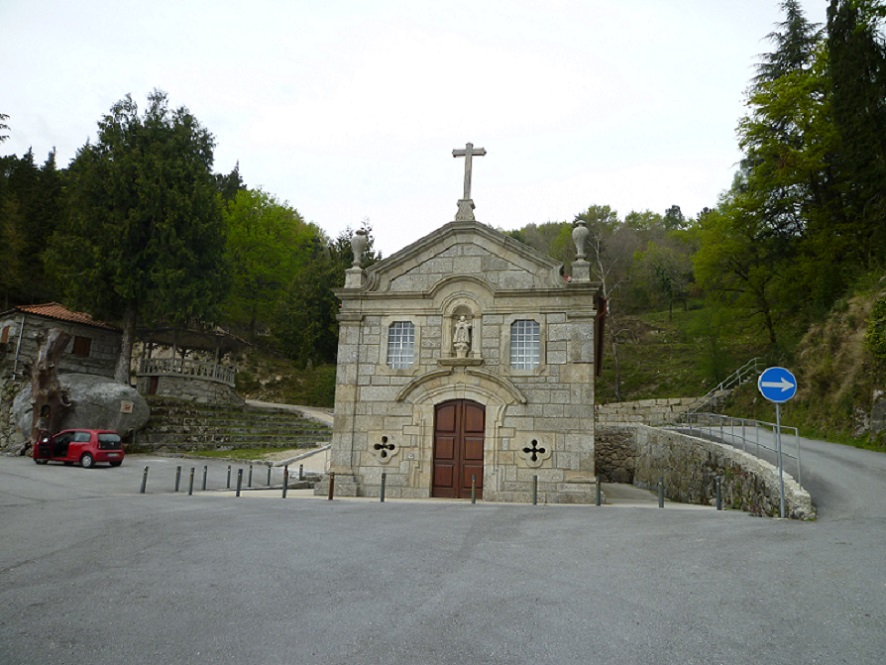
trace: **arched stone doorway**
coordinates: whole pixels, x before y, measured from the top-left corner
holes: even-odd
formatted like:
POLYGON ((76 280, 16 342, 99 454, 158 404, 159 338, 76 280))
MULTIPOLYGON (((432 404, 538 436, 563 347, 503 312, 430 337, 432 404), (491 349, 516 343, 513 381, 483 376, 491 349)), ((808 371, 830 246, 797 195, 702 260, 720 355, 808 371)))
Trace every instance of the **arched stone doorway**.
POLYGON ((474 485, 477 498, 482 498, 484 457, 485 407, 480 403, 464 399, 448 400, 435 406, 432 496, 448 498, 470 498, 474 485))

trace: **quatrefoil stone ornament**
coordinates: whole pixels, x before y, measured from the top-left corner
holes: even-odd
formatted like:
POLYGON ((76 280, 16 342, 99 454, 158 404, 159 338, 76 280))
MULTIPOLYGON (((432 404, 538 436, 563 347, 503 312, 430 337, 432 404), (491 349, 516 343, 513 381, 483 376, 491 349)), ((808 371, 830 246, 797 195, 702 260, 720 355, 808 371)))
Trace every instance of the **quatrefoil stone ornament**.
POLYGON ((531 468, 537 468, 542 467, 543 463, 551 457, 552 453, 551 447, 540 442, 536 439, 531 439, 528 443, 522 446, 518 451, 525 464, 531 468))
POLYGON ((382 464, 387 464, 399 451, 399 446, 391 441, 388 436, 382 436, 380 442, 374 443, 371 447, 371 451, 382 464))

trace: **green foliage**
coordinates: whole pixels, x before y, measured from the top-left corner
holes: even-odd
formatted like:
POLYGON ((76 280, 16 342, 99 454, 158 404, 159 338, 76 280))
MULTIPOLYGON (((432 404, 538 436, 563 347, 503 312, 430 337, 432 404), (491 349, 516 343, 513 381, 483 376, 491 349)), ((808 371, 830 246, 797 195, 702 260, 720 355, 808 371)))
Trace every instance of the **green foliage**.
POLYGON ((98 141, 81 148, 71 165, 67 224, 53 235, 46 257, 46 268, 56 276, 71 303, 101 317, 124 321, 124 348, 117 374, 118 379, 126 381, 136 316, 147 323, 168 322, 177 324, 214 320, 227 285, 223 259, 224 239, 220 201, 212 171, 214 139, 184 107, 170 112, 165 93, 156 90, 148 96, 148 106, 142 118, 130 95, 114 105, 99 123, 98 141))
MULTIPOLYGON (((9 119, 9 115, 0 113, 0 131, 9 130, 9 126, 3 122, 9 119)), ((5 142, 9 138, 8 134, 0 134, 0 143, 5 142)))
POLYGON ((63 174, 56 169, 55 154, 51 152, 42 166, 36 166, 32 151, 19 158, 15 156, 0 157, 0 265, 4 266, 0 274, 0 297, 4 306, 16 303, 24 303, 55 299, 56 294, 52 282, 39 267, 49 236, 59 224, 63 215, 63 174))
POLYGON ((762 346, 755 340, 732 327, 733 320, 722 312, 705 307, 694 306, 674 312, 671 319, 666 311, 619 316, 617 328, 608 328, 602 371, 596 382, 596 400, 600 403, 658 398, 701 396, 749 359, 760 353, 762 346), (616 352, 618 363, 617 373, 615 363, 616 352))
POLYGON ((782 250, 781 243, 770 235, 767 225, 755 211, 743 207, 740 201, 726 202, 700 220, 697 231, 700 247, 693 260, 696 279, 711 301, 718 306, 732 309, 738 318, 744 319, 757 331, 764 333, 771 347, 777 348, 779 339, 779 332, 791 310, 780 302, 785 294, 781 287, 783 282, 778 271, 782 250))
MULTIPOLYGON (((352 228, 347 228, 332 241, 317 236, 312 243, 306 259, 298 268, 278 311, 274 326, 274 336, 281 351, 303 367, 334 362, 337 354, 339 301, 332 290, 344 287, 345 271, 353 265, 353 253, 350 241, 353 234, 352 228)), ((364 220, 362 228, 368 235, 369 245, 362 259, 362 265, 367 268, 381 258, 373 248, 374 240, 368 220, 364 220)))
POLYGON ((226 236, 225 260, 230 274, 231 286, 222 307, 223 319, 236 329, 246 331, 254 343, 258 330, 268 328, 287 295, 287 289, 309 260, 320 231, 304 221, 295 209, 280 203, 272 196, 260 190, 239 189, 223 211, 226 236))
POLYGON ((661 242, 649 241, 645 250, 638 252, 635 256, 635 269, 639 282, 644 283, 651 293, 659 297, 668 307, 669 316, 673 316, 673 304, 680 301, 686 308, 689 285, 692 280, 692 264, 689 249, 666 238, 661 242))
POLYGON ((886 261, 886 138, 886 26, 886 4, 880 0, 831 0, 828 10, 828 46, 833 118, 841 140, 840 151, 834 157, 834 168, 846 185, 842 188, 840 230, 846 238, 847 252, 866 268, 881 267, 886 261))
POLYGON ((865 341, 869 350, 877 362, 879 362, 882 368, 886 370, 886 297, 882 297, 876 301, 871 313, 865 337, 865 341))
POLYGON ((320 364, 308 368, 299 366, 292 360, 259 348, 254 347, 240 358, 236 389, 241 394, 251 398, 265 401, 323 407, 333 407, 334 403, 336 368, 335 364, 320 364))
MULTIPOLYGON (((832 38, 826 43, 820 30, 806 21, 796 0, 781 3, 787 18, 771 36, 777 49, 764 57, 748 96, 749 114, 739 122, 740 144, 746 154, 741 171, 717 210, 701 216, 695 233, 701 246, 694 259, 697 281, 714 304, 732 308, 736 315, 754 323, 766 335, 772 355, 783 353, 791 347, 789 341, 811 322, 822 318, 862 271, 870 267, 870 253, 885 245, 875 235, 864 230, 845 203, 854 186, 839 167, 845 152, 845 140, 835 119, 836 97, 831 91, 836 79, 831 56, 832 38)), ((863 76, 858 69, 851 76, 863 76)))

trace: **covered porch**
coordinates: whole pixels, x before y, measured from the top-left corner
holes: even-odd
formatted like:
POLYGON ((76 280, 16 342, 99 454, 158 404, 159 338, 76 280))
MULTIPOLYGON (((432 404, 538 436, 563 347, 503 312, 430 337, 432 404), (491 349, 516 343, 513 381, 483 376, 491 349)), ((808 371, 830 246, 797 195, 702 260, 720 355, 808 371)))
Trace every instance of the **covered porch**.
POLYGON ((171 327, 166 328, 140 329, 137 334, 143 345, 137 373, 137 388, 141 394, 173 397, 203 403, 232 404, 243 404, 243 399, 234 392, 237 368, 231 357, 233 353, 246 347, 249 343, 222 330, 202 331, 171 327))

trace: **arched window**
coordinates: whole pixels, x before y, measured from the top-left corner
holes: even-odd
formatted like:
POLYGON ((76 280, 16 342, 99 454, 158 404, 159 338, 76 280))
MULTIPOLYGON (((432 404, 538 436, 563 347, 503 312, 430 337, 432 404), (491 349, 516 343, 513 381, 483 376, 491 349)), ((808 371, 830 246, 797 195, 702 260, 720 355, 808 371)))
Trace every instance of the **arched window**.
POLYGON ((394 369, 403 369, 412 367, 414 362, 415 336, 415 328, 413 323, 409 321, 395 321, 388 328, 388 343, 387 362, 388 366, 394 369))
POLYGON ((539 366, 540 360, 540 324, 533 320, 516 320, 511 325, 510 350, 510 364, 512 369, 523 370, 531 370, 539 366))

